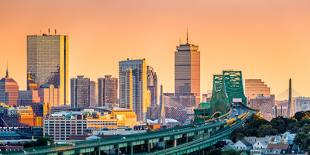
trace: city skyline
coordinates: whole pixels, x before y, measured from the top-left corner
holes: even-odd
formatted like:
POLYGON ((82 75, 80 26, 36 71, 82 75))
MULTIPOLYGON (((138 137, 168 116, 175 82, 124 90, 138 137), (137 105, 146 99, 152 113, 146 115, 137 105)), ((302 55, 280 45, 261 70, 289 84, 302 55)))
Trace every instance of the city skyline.
MULTIPOLYGON (((309 20, 310 14, 308 1, 303 1, 294 2, 286 1, 281 4, 278 0, 268 5, 255 1, 240 4, 236 2, 226 2, 236 7, 230 8, 224 4, 220 5, 212 1, 205 2, 197 1, 191 3, 179 0, 180 6, 172 7, 175 2, 132 2, 134 4, 118 6, 118 2, 103 2, 102 7, 109 9, 111 15, 100 9, 92 3, 88 4, 78 1, 66 10, 61 8, 60 12, 66 15, 58 19, 53 14, 42 12, 40 5, 18 4, 14 1, 1 4, 0 9, 3 14, 2 19, 5 23, 0 31, 5 36, 0 39, 1 62, 0 67, 0 74, 3 78, 6 67, 5 61, 9 61, 10 74, 18 83, 21 89, 26 89, 26 34, 40 34, 40 29, 45 33, 50 26, 52 30, 56 28, 59 34, 66 34, 70 37, 69 44, 70 55, 69 66, 69 78, 82 74, 94 80, 101 76, 108 74, 118 78, 118 61, 127 58, 146 58, 149 64, 155 68, 159 78, 159 82, 165 86, 165 92, 173 92, 174 88, 173 79, 174 64, 173 59, 174 52, 180 37, 185 43, 186 33, 186 28, 189 27, 189 39, 191 43, 199 45, 201 56, 201 92, 205 93, 212 88, 212 75, 218 73, 223 69, 239 69, 243 71, 245 78, 260 78, 271 87, 271 92, 277 95, 286 89, 288 79, 292 78, 294 82, 293 87, 304 96, 310 96, 310 90, 308 89, 310 73, 305 69, 310 65, 308 60, 310 48, 306 41, 309 40, 310 32, 308 28, 310 24, 309 20), (118 13, 112 10, 117 8, 132 12, 126 14, 124 12, 118 13), (11 6, 11 10, 20 9, 17 13, 8 10, 3 6, 11 6), (184 11, 189 4, 194 7, 184 11), (69 19, 76 14, 79 19, 69 19), (239 13, 235 12, 235 8, 241 9, 239 13), (146 15, 139 17, 138 15, 146 12, 146 15), (25 23, 24 27, 20 28, 21 22, 25 23), (127 29, 120 29, 126 24, 127 29), (32 15, 28 12, 33 9, 32 15), (151 23, 148 19, 154 19, 151 23), (223 12, 226 8, 229 11, 223 12), (22 16, 25 19, 19 20, 22 16), (81 7, 84 3, 85 8, 81 7), (38 21, 33 23, 29 21, 38 21), (110 17, 118 17, 113 19, 110 17)), ((42 9, 51 10, 57 4, 56 0, 55 3, 51 3, 42 9)), ((69 6, 69 2, 65 2, 63 6, 69 6)))

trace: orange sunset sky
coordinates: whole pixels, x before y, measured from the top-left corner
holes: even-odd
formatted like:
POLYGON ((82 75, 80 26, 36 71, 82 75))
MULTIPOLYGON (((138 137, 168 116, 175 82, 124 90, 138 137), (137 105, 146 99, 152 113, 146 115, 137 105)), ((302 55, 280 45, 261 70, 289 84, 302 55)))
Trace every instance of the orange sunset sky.
POLYGON ((146 58, 147 64, 154 67, 159 77, 159 83, 163 83, 165 92, 174 92, 174 51, 180 40, 185 41, 187 26, 189 30, 190 42, 199 45, 201 56, 201 92, 205 93, 212 88, 212 75, 218 73, 225 69, 243 70, 243 78, 261 78, 271 87, 272 93, 278 95, 288 87, 288 79, 292 77, 294 89, 298 91, 300 95, 310 96, 310 0, 0 0, 0 76, 4 77, 7 60, 9 64, 10 74, 24 90, 26 85, 26 35, 47 32, 47 28, 56 29, 58 33, 69 35, 69 78, 82 74, 94 80, 101 76, 108 74, 118 77, 118 61, 128 58, 146 58))

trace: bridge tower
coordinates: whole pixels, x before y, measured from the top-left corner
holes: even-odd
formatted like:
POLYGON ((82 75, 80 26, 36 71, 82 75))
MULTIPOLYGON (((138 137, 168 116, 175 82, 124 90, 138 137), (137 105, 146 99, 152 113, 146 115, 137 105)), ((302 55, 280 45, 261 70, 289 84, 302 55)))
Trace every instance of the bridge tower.
POLYGON ((227 112, 228 112, 229 108, 230 108, 229 103, 229 101, 226 93, 224 80, 223 79, 223 75, 214 75, 213 78, 213 82, 212 97, 210 102, 211 110, 212 113, 219 112, 223 114, 227 112))
POLYGON ((243 83, 242 72, 240 71, 224 70, 223 73, 223 77, 225 88, 228 98, 229 103, 237 102, 241 102, 246 105, 247 105, 247 99, 244 93, 243 83))

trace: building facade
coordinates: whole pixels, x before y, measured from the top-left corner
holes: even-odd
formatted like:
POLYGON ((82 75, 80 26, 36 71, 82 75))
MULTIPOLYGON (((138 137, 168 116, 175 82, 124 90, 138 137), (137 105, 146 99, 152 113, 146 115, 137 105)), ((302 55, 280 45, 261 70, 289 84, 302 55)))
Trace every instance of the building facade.
MULTIPOLYGON (((183 106, 193 107, 197 107, 199 105, 200 101, 200 55, 199 46, 192 44, 191 45, 188 41, 188 34, 187 37, 187 42, 176 47, 177 48, 175 54, 175 95, 178 99, 181 95, 183 99, 186 96, 190 96, 186 98, 194 98, 190 103, 185 103, 187 104, 183 106)), ((183 104, 181 102, 181 97, 180 99, 179 104, 183 104)))
POLYGON ((116 110, 113 110, 111 114, 103 115, 99 113, 92 110, 87 110, 76 112, 78 111, 64 112, 58 112, 50 115, 45 118, 44 123, 44 135, 49 136, 56 141, 64 141, 68 140, 70 136, 83 135, 87 135, 92 133, 92 131, 98 131, 102 129, 116 129, 119 127, 132 127, 137 124, 136 117, 135 113, 129 110, 125 109, 120 109, 116 110))
POLYGON ((18 105, 23 106, 31 105, 33 103, 38 103, 40 102, 40 98, 39 95, 38 90, 21 90, 20 92, 19 90, 18 101, 18 105))
POLYGON ((28 78, 27 83, 27 90, 34 88, 34 83, 39 87, 44 84, 50 84, 54 85, 54 87, 59 89, 59 101, 60 105, 65 105, 68 101, 68 40, 68 36, 64 35, 55 35, 45 34, 41 35, 27 35, 27 74, 28 78))
POLYGON ((45 84, 46 85, 41 85, 38 92, 39 92, 40 101, 41 103, 45 103, 49 104, 50 107, 56 107, 60 106, 59 101, 59 89, 54 87, 53 85, 45 84))
POLYGON ((89 89, 90 93, 89 91, 90 95, 90 106, 96 106, 97 104, 97 88, 96 90, 97 86, 96 88, 96 82, 94 81, 90 81, 90 91, 89 89))
POLYGON ((191 44, 187 42, 187 43, 178 45, 175 54, 175 93, 176 95, 181 94, 193 94, 197 96, 200 96, 200 52, 197 45, 191 44))
POLYGON ((140 59, 134 60, 126 59, 128 60, 120 61, 119 64, 119 88, 120 86, 119 95, 120 101, 119 106, 122 108, 132 109, 137 115, 138 121, 145 121, 146 119, 146 114, 147 110, 150 105, 148 98, 147 81, 147 68, 146 64, 145 59, 140 59))
POLYGON ((267 97, 271 95, 270 92, 270 87, 269 87, 260 79, 245 79, 245 91, 246 97, 249 99, 247 100, 254 99, 258 96, 267 96, 267 97))
POLYGON ((270 121, 274 116, 273 115, 273 110, 272 110, 275 105, 275 96, 273 95, 269 95, 271 96, 258 96, 249 100, 249 107, 253 108, 254 109, 259 110, 262 114, 264 118, 265 119, 270 121))
POLYGON ((294 109, 295 109, 294 113, 302 111, 309 111, 310 109, 310 97, 295 97, 293 100, 295 101, 293 102, 295 107, 294 109))
POLYGON ((152 107, 152 105, 156 105, 158 104, 157 99, 158 101, 158 84, 157 75, 155 71, 151 66, 147 66, 147 86, 150 93, 151 105, 152 107))
POLYGON ((70 82, 71 88, 71 107, 74 108, 89 108, 91 104, 90 103, 90 97, 91 99, 90 90, 91 82, 89 78, 85 78, 84 76, 77 76, 77 78, 71 78, 70 82))
POLYGON ((98 106, 104 106, 115 107, 117 103, 117 99, 118 83, 118 79, 111 76, 112 75, 107 75, 103 78, 98 78, 98 106))
POLYGON ((10 106, 17 106, 18 100, 19 87, 17 83, 14 79, 9 77, 9 73, 7 68, 6 72, 6 76, 0 80, 0 102, 2 102, 10 106))

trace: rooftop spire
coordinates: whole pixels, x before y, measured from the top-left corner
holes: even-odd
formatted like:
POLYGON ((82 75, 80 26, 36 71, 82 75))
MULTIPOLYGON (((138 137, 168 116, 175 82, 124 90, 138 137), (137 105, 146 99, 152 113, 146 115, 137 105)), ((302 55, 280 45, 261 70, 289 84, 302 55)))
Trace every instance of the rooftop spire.
POLYGON ((5 77, 8 78, 9 76, 8 66, 8 62, 7 62, 6 75, 5 77))
POLYGON ((187 27, 187 32, 186 41, 187 45, 189 43, 188 40, 188 29, 187 27))

